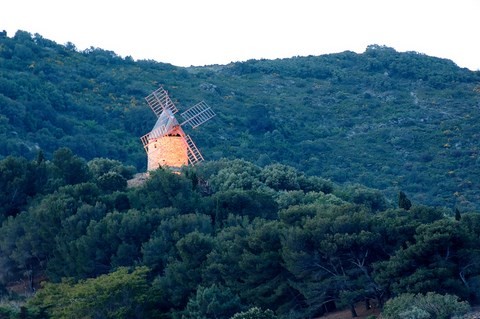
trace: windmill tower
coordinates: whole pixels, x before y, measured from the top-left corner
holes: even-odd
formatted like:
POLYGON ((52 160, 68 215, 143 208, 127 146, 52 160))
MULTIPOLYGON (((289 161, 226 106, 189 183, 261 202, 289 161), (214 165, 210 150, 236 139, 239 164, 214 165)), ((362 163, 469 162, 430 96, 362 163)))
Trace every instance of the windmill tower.
POLYGON ((160 167, 167 166, 173 168, 179 168, 185 165, 194 165, 199 162, 203 161, 203 157, 189 135, 186 135, 182 127, 187 124, 194 128, 199 126, 212 118, 216 115, 211 108, 203 101, 193 106, 180 114, 181 121, 179 122, 175 116, 178 110, 162 86, 145 98, 149 106, 157 117, 157 121, 152 130, 141 138, 142 143, 147 153, 147 171, 154 170, 160 167))

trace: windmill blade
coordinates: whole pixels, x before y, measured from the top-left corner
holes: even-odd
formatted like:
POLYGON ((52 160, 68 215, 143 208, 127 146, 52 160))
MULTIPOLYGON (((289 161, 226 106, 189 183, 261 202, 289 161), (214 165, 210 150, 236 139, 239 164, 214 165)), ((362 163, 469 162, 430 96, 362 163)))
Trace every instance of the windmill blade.
POLYGON ((147 149, 147 146, 150 142, 150 140, 161 137, 168 134, 169 131, 176 125, 178 125, 178 123, 172 114, 168 111, 162 112, 153 128, 150 132, 140 138, 145 149, 147 149))
POLYGON ((168 131, 167 127, 163 126, 160 126, 151 131, 148 135, 149 135, 149 139, 153 139, 161 137, 167 134, 168 132, 168 131))
POLYGON ((163 126, 158 126, 160 127, 155 128, 150 132, 141 137, 141 140, 145 150, 152 139, 159 138, 167 134, 168 132, 167 127, 163 126))
POLYGON ((142 143, 145 150, 147 151, 147 146, 149 142, 149 137, 148 139, 149 134, 147 134, 145 135, 140 138, 142 143))
POLYGON ((189 124, 194 128, 195 128, 212 118, 216 115, 212 109, 203 101, 202 101, 184 112, 180 114, 185 121, 180 125, 189 124))
POLYGON ((172 114, 175 114, 178 110, 168 95, 168 93, 161 85, 160 88, 148 95, 145 99, 150 107, 157 117, 159 117, 161 113, 165 110, 170 110, 172 114))
POLYGON ((199 150, 192 140, 189 135, 184 135, 184 139, 187 145, 187 154, 189 162, 192 166, 199 162, 203 161, 204 159, 199 150))

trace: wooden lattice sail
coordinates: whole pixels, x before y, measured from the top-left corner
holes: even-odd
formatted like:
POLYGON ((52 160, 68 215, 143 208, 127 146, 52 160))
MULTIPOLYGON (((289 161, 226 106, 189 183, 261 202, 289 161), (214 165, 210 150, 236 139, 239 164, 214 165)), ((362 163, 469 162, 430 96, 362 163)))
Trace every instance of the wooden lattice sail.
POLYGON ((147 170, 153 170, 163 166, 178 168, 185 165, 194 165, 204 160, 202 155, 190 136, 185 134, 182 127, 187 123, 193 128, 198 127, 215 116, 213 110, 203 101, 181 113, 181 117, 183 120, 180 124, 175 117, 178 110, 168 95, 167 91, 160 87, 145 98, 149 106, 157 117, 157 121, 150 132, 140 138, 147 154, 147 170))

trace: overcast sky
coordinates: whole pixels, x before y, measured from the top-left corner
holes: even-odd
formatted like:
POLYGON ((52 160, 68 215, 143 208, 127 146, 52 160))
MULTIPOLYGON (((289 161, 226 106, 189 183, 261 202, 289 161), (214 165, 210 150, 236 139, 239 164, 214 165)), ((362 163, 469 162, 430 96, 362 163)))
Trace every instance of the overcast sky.
POLYGON ((242 0, 81 0, 7 0, 0 3, 0 30, 6 30, 9 37, 13 36, 18 29, 37 34, 61 44, 71 42, 80 50, 92 47, 113 51, 122 57, 130 56, 136 59, 150 59, 179 66, 221 64, 252 59, 272 59, 340 52, 349 50, 361 53, 371 44, 386 45, 400 51, 415 51, 429 55, 453 60, 458 66, 480 71, 480 0, 242 0))

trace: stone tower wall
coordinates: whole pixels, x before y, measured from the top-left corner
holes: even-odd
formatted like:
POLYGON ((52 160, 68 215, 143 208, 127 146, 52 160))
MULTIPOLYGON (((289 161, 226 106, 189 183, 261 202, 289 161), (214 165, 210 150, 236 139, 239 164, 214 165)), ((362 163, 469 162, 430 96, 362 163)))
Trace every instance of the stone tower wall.
POLYGON ((188 165, 187 148, 183 137, 176 135, 167 135, 151 141, 148 146, 148 163, 147 167, 148 171, 157 169, 161 166, 176 167, 180 167, 184 165, 188 165))

